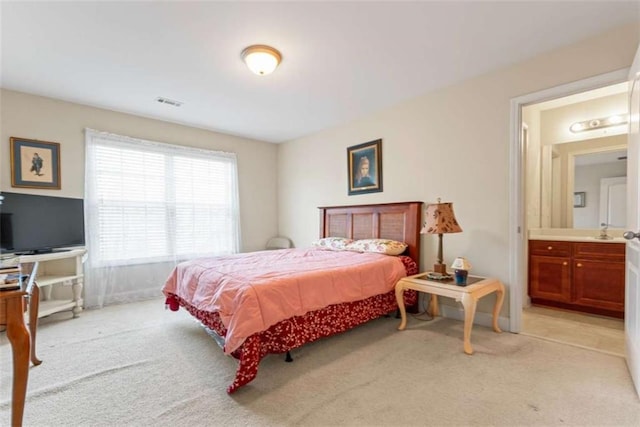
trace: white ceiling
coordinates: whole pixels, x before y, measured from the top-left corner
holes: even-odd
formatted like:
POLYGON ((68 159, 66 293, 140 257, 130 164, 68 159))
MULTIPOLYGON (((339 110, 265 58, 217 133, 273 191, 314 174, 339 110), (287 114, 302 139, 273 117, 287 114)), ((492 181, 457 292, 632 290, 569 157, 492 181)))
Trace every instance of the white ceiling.
POLYGON ((6 88, 276 143, 286 141, 345 123, 421 94, 540 54, 640 18, 640 1, 495 2, 301 2, 5 2, 1 2, 1 86, 6 88), (240 60, 241 50, 250 44, 269 44, 283 52, 283 62, 273 74, 262 78, 251 73, 240 60), (185 103, 177 108, 155 102, 158 95, 185 103))

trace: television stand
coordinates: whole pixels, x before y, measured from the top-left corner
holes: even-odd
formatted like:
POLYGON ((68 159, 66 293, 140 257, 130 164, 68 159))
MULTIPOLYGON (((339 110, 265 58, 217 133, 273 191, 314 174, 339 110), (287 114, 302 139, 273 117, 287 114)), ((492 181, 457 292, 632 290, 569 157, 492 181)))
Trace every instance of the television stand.
POLYGON ((45 253, 22 255, 18 258, 22 272, 30 273, 34 262, 40 262, 35 280, 40 290, 40 301, 38 317, 44 317, 58 312, 71 311, 74 318, 78 317, 83 308, 82 290, 83 286, 83 259, 87 249, 82 248, 61 251, 57 250, 45 253))
POLYGON ((31 250, 29 251, 16 253, 16 255, 20 256, 33 255, 38 255, 42 254, 51 253, 53 252, 53 249, 39 249, 35 250, 31 250))

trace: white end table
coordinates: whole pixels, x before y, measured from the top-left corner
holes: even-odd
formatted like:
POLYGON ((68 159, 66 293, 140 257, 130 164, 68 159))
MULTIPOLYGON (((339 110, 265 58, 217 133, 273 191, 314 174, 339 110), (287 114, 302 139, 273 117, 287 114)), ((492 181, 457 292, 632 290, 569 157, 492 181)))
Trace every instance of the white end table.
POLYGON ((401 322, 397 330, 404 330, 406 326, 406 311, 403 299, 403 293, 405 289, 410 289, 431 294, 430 311, 434 317, 439 315, 439 308, 437 296, 444 296, 453 298, 462 303, 465 315, 464 324, 464 352, 470 355, 474 353, 471 344, 471 332, 478 299, 496 291, 496 300, 493 311, 493 328, 495 332, 502 332, 498 325, 498 316, 504 300, 504 285, 498 280, 494 278, 485 278, 474 276, 468 277, 466 286, 456 285, 454 279, 442 280, 429 279, 426 272, 415 275, 409 276, 402 279, 396 284, 395 291, 397 301, 401 316, 401 322))

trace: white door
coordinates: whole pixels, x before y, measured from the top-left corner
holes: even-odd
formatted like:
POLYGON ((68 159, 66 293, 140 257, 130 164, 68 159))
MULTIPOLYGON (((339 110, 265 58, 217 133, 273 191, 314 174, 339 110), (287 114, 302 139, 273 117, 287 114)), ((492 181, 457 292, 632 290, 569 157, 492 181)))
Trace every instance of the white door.
POLYGON ((625 321, 625 332, 627 364, 637 391, 640 397, 640 210, 638 204, 640 200, 640 175, 639 171, 640 157, 640 46, 629 74, 630 86, 630 97, 627 174, 628 179, 627 218, 628 231, 624 234, 627 239, 626 266, 625 321))
POLYGON ((626 187, 627 177, 622 177, 604 178, 600 180, 600 192, 599 223, 600 226, 606 225, 610 228, 623 228, 626 226, 627 204, 627 185, 626 187))

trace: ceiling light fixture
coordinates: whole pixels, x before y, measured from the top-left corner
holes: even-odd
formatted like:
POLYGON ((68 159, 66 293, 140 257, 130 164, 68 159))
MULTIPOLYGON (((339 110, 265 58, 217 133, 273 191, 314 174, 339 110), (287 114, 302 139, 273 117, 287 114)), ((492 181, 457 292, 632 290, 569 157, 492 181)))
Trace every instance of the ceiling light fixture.
POLYGON ((266 75, 272 73, 278 66, 282 59, 281 53, 276 49, 266 45, 251 45, 242 51, 241 55, 246 64, 251 71, 258 75, 266 75))
POLYGON ((609 117, 603 118, 593 119, 580 122, 573 123, 569 128, 571 132, 576 133, 580 132, 600 129, 615 126, 626 124, 628 123, 628 115, 624 114, 625 115, 613 115, 609 117))

